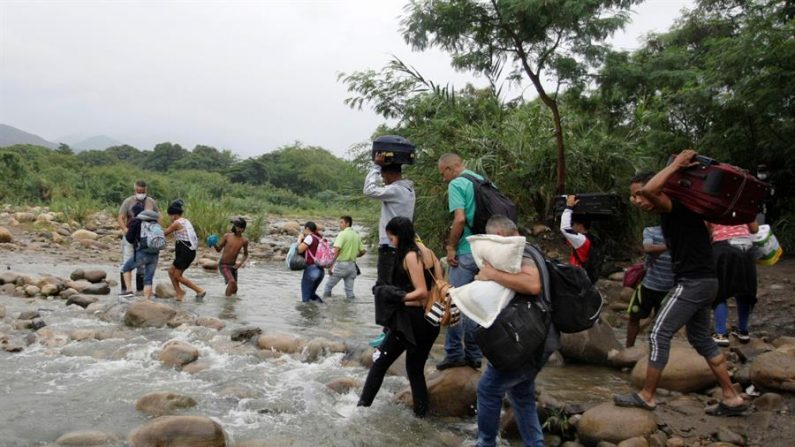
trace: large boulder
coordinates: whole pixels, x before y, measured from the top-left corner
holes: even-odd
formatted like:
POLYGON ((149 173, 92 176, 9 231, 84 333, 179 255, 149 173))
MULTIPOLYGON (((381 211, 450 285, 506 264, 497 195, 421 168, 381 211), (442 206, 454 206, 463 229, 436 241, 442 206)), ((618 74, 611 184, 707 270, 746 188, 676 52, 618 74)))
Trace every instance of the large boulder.
POLYGON ((130 435, 130 441, 134 447, 226 447, 224 431, 218 423, 206 417, 196 416, 161 416, 134 430, 130 435))
POLYGON ((0 227, 0 243, 9 243, 13 242, 13 236, 11 232, 7 229, 4 227, 0 227))
POLYGON ((83 279, 85 279, 85 272, 83 269, 79 268, 75 270, 70 274, 70 279, 73 281, 77 281, 83 279))
MULTIPOLYGON (((707 360, 689 346, 675 346, 671 348, 668 362, 662 373, 659 388, 686 393, 702 390, 716 384, 716 379, 709 367, 707 360)), ((645 379, 648 362, 648 357, 643 357, 634 367, 631 374, 631 380, 633 385, 638 388, 642 388, 645 379)))
POLYGON ((762 354, 755 358, 751 366, 751 381, 755 387, 765 390, 777 390, 782 391, 795 392, 795 350, 789 349, 793 345, 781 345, 777 350, 762 354))
POLYGON ((198 404, 193 398, 171 392, 154 392, 145 395, 138 399, 136 403, 136 410, 140 411, 149 415, 156 417, 171 415, 182 409, 194 407, 198 404))
MULTIPOLYGON (((444 370, 426 379, 429 397, 429 409, 432 414, 444 417, 468 417, 473 414, 476 404, 477 386, 480 376, 480 372, 468 367, 459 367, 444 370)), ((413 403, 410 387, 406 387, 396 395, 395 400, 411 407, 413 403)))
POLYGON ((96 446, 110 444, 118 442, 117 436, 99 431, 76 431, 64 434, 56 440, 56 444, 63 446, 96 446))
POLYGON ((618 407, 611 403, 603 403, 586 411, 577 423, 576 427, 579 439, 587 445, 594 445, 601 441, 606 441, 616 444, 627 439, 647 435, 657 430, 657 424, 654 413, 643 409, 618 407))
POLYGON ((164 345, 158 356, 159 360, 165 365, 179 368, 186 364, 194 361, 199 357, 199 352, 197 348, 186 342, 178 340, 171 340, 164 345))
POLYGON ((92 231, 87 230, 83 229, 79 229, 72 233, 71 237, 75 240, 90 240, 92 241, 98 239, 98 234, 92 231))
POLYGON ((199 258, 198 263, 203 269, 207 270, 214 271, 218 269, 218 262, 215 260, 207 258, 199 258))
POLYGON ((560 351, 567 360, 589 364, 594 364, 607 365, 610 363, 608 359, 611 351, 619 351, 623 348, 616 338, 612 327, 605 322, 600 321, 588 330, 571 334, 561 334, 561 346, 560 351))
POLYGON ((166 305, 147 301, 138 301, 133 303, 128 307, 124 317, 124 324, 131 327, 164 327, 170 319, 176 315, 176 310, 166 305))
POLYGON ((195 324, 198 326, 206 327, 212 329, 218 330, 218 331, 222 330, 226 326, 224 322, 217 318, 211 317, 200 317, 196 319, 195 324))
POLYGON ((250 326, 246 326, 233 330, 231 334, 231 341, 245 341, 249 340, 254 337, 259 335, 262 333, 262 329, 258 327, 250 326))
POLYGON ((35 221, 35 216, 33 213, 27 212, 18 212, 14 214, 14 218, 17 222, 22 223, 31 223, 35 221))
POLYGON ((93 284, 86 280, 81 278, 81 279, 69 281, 65 283, 65 288, 70 288, 75 290, 79 293, 84 293, 82 292, 93 284))
POLYGON ((263 334, 258 337, 257 342, 257 346, 261 349, 271 350, 286 353, 294 353, 299 352, 303 349, 304 343, 302 339, 288 334, 263 334))

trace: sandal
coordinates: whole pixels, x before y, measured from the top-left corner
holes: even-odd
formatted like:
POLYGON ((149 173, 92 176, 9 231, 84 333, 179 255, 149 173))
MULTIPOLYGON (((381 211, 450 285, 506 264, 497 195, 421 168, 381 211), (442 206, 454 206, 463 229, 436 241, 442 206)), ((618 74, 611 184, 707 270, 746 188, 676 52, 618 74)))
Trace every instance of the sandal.
POLYGON ((719 402, 718 404, 706 407, 704 412, 709 415, 716 416, 742 416, 747 411, 749 407, 747 403, 742 404, 737 406, 730 406, 726 405, 722 402, 719 402))
POLYGON ((636 393, 624 395, 614 395, 613 398, 614 404, 621 407, 627 407, 638 408, 650 411, 654 411, 656 409, 656 405, 650 405, 646 402, 636 393))

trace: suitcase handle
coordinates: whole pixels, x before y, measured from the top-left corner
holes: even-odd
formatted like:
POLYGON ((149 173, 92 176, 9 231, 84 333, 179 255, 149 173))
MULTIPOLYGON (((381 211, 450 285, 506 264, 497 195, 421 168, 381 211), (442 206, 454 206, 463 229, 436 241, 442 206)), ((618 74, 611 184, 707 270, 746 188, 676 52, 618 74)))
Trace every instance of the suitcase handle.
MULTIPOLYGON (((694 161, 698 162, 698 167, 702 169, 706 168, 710 166, 720 164, 715 159, 701 155, 697 155, 694 157, 694 161)), ((670 165, 673 161, 676 156, 675 154, 670 156, 666 164, 666 165, 670 165)), ((688 168, 682 170, 689 170, 693 169, 697 167, 696 165, 688 168)))

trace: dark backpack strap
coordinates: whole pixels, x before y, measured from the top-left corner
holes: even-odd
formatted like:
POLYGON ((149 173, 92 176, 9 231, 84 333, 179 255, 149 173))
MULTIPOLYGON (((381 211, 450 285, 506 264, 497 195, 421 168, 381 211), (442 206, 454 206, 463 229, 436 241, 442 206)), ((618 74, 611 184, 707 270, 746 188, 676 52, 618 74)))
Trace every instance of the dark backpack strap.
POLYGON ((525 253, 529 255, 534 261, 539 272, 539 275, 541 279, 541 293, 539 296, 549 310, 551 307, 551 292, 549 271, 547 267, 546 260, 543 254, 539 248, 527 242, 525 248, 525 253))
MULTIPOLYGON (((487 184, 491 182, 483 175, 483 181, 474 176, 463 172, 460 176, 468 180, 473 183, 473 187, 475 206, 475 213, 477 213, 477 188, 487 184)), ((474 224, 474 215, 473 217, 473 222, 471 226, 465 218, 465 224, 470 230, 474 234, 473 226, 474 224)))

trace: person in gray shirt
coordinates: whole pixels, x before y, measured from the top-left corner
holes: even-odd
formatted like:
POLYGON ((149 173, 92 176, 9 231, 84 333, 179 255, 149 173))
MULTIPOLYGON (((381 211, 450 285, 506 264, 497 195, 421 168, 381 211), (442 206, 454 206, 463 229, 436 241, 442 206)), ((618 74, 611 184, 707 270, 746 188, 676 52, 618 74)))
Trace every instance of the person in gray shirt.
POLYGON ((381 211, 379 223, 379 243, 377 269, 378 281, 384 284, 391 284, 391 274, 394 262, 395 248, 391 246, 385 228, 387 223, 393 218, 399 216, 406 217, 413 221, 414 210, 416 198, 413 181, 403 178, 401 165, 397 164, 384 165, 384 159, 383 154, 377 154, 372 167, 366 176, 363 189, 363 195, 381 201, 381 211))
MULTIPOLYGON (((143 180, 137 180, 134 185, 134 194, 123 201, 119 209, 118 220, 119 227, 122 231, 122 235, 126 234, 128 227, 128 223, 135 217, 132 209, 136 204, 140 204, 145 210, 160 212, 159 211, 156 201, 147 194, 147 183, 143 180)), ((121 242, 122 256, 121 266, 123 266, 129 258, 133 256, 134 251, 134 247, 122 236, 121 242)), ((140 269, 136 275, 136 290, 141 293, 144 288, 144 272, 140 269)), ((126 294, 127 292, 122 274, 120 273, 121 294, 126 294)))

